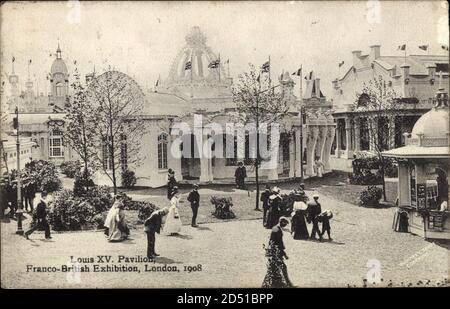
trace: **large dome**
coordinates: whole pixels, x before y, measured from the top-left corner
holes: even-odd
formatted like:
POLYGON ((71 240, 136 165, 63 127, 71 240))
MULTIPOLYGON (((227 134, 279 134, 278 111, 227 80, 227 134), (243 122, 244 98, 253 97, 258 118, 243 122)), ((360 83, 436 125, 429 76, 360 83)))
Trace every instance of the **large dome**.
POLYGON ((449 129, 449 114, 448 99, 448 95, 443 89, 439 89, 436 95, 436 106, 419 118, 413 128, 411 133, 413 137, 419 137, 429 139, 448 139, 449 129))
POLYGON ((448 108, 434 108, 426 113, 418 119, 412 130, 412 135, 415 136, 422 135, 426 138, 446 138, 449 131, 449 112, 448 108))
POLYGON ((68 73, 68 69, 63 59, 58 58, 56 59, 55 59, 51 67, 51 74, 60 73, 67 75, 68 73))
MULTIPOLYGON (((168 80, 167 79, 168 84, 180 84, 204 82, 214 82, 219 80, 219 69, 208 67, 212 62, 218 60, 218 56, 212 52, 210 48, 206 44, 206 37, 202 32, 198 26, 192 28, 185 38, 186 44, 178 54, 172 64, 168 80), (191 69, 186 69, 187 63, 191 63, 191 69)), ((222 69, 220 72, 222 78, 226 77, 222 69)))

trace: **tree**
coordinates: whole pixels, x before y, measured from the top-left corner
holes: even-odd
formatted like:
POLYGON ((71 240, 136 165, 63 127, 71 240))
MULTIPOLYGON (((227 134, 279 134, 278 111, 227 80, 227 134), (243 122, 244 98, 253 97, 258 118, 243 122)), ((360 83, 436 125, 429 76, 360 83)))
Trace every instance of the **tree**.
MULTIPOLYGON (((257 157, 254 161, 256 184, 256 209, 259 209, 259 167, 261 163, 260 152, 260 142, 259 137, 260 133, 260 124, 265 123, 270 124, 280 120, 286 115, 289 107, 289 102, 284 97, 282 92, 275 92, 275 87, 272 86, 268 75, 256 70, 254 65, 249 64, 250 70, 239 75, 238 82, 232 87, 233 100, 237 105, 241 121, 245 124, 254 123, 256 130, 256 151, 257 157)), ((272 148, 279 145, 271 145, 272 148)))
POLYGON ((379 162, 379 168, 382 178, 383 200, 386 201, 385 182, 385 173, 388 163, 387 159, 382 156, 382 152, 388 149, 395 147, 395 139, 398 134, 402 133, 400 126, 395 126, 396 118, 401 115, 406 106, 405 100, 399 97, 392 87, 380 75, 368 81, 368 83, 364 83, 360 93, 356 93, 356 98, 354 104, 354 110, 361 113, 363 112, 368 115, 368 120, 365 124, 365 128, 368 133, 366 137, 362 136, 361 139, 369 143, 371 150, 377 155, 379 162))
POLYGON ((82 84, 77 67, 74 71, 75 80, 71 85, 73 92, 72 99, 66 104, 65 127, 63 135, 64 141, 68 143, 73 150, 78 154, 83 162, 84 170, 82 174, 84 180, 88 180, 90 178, 89 167, 94 168, 92 158, 94 157, 97 151, 95 143, 95 132, 96 120, 94 109, 88 101, 86 97, 86 91, 85 86, 82 84))
POLYGON ((138 165, 141 159, 139 155, 140 143, 141 138, 145 132, 145 124, 139 116, 144 106, 144 95, 142 91, 135 81, 125 74, 117 71, 108 71, 93 79, 88 86, 86 94, 89 102, 92 104, 96 118, 94 141, 97 148, 103 150, 96 152, 93 158, 97 166, 111 179, 114 189, 114 193, 117 194, 117 172, 120 166, 124 171, 130 163, 138 165))

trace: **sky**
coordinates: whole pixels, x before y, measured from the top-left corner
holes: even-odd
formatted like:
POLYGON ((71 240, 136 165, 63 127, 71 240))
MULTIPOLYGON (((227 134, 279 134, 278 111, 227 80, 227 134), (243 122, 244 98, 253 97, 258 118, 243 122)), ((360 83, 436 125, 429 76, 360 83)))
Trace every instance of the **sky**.
MULTIPOLYGON (((449 55, 440 45, 448 43, 448 12, 447 3, 443 1, 333 1, 239 2, 104 2, 54 1, 48 2, 20 2, 3 3, 1 7, 1 80, 11 73, 11 58, 15 57, 15 71, 20 77, 22 88, 27 76, 27 63, 31 58, 30 73, 31 79, 38 83, 40 92, 48 93, 49 87, 46 78, 55 55, 58 41, 70 72, 74 69, 74 60, 82 74, 92 71, 94 66, 99 74, 110 67, 128 73, 145 89, 152 88, 160 74, 162 79, 167 77, 172 62, 185 43, 185 36, 193 26, 199 26, 207 38, 207 44, 213 52, 221 54, 221 59, 229 59, 231 75, 235 78, 242 72, 248 70, 249 62, 259 66, 265 62, 270 54, 273 76, 278 75, 284 70, 292 72, 302 66, 305 73, 314 70, 316 77, 320 78, 322 91, 327 97, 331 97, 331 81, 345 73, 351 66, 353 50, 361 50, 363 54, 368 54, 371 45, 381 44, 381 55, 403 55, 402 51, 397 50, 399 45, 407 44, 407 54, 423 54, 418 45, 429 45, 429 54, 449 55), (338 63, 342 61, 344 65, 339 70, 338 63)), ((298 82, 294 91, 298 92, 298 82)))

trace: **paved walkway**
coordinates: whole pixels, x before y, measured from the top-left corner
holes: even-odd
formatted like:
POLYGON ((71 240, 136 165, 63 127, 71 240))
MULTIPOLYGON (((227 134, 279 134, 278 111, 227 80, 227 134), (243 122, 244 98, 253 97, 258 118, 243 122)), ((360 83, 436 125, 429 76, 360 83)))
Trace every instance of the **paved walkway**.
MULTIPOLYGON (((91 267, 91 272, 81 274, 79 283, 74 283, 70 274, 58 272, 45 273, 27 272, 27 267, 65 266, 72 256, 85 259, 95 258, 99 255, 111 255, 116 263, 120 254, 130 257, 145 256, 146 240, 144 233, 139 230, 132 230, 132 239, 121 243, 108 243, 101 232, 81 232, 54 234, 52 240, 45 240, 42 233, 33 234, 30 241, 14 234, 16 221, 1 224, 1 281, 3 287, 28 288, 65 288, 86 287, 95 288, 128 287, 260 287, 266 270, 266 261, 262 245, 267 242, 269 231, 262 227, 260 220, 249 220, 204 224, 197 229, 183 225, 180 237, 157 236, 157 250, 161 255, 154 264, 149 262, 148 266, 177 266, 180 272, 144 272, 144 263, 131 263, 122 265, 135 266, 142 272, 112 272, 92 273, 93 263, 82 263, 91 267), (184 267, 201 265, 201 271, 185 272, 184 267)), ((434 282, 448 278, 449 252, 446 248, 430 243, 417 236, 392 232, 391 227, 393 209, 368 209, 341 202, 332 197, 322 196, 323 207, 332 209, 335 215, 332 224, 333 242, 295 241, 285 232, 285 242, 290 259, 286 262, 292 280, 296 286, 347 286, 347 284, 360 286, 368 271, 379 263, 384 286, 390 279, 397 285, 429 279, 434 282)))

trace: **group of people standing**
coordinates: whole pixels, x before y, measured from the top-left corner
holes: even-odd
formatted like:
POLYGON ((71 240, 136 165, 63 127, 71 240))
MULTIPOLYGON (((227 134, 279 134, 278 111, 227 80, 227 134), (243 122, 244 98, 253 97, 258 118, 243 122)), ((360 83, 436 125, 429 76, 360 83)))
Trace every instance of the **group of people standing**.
MULTIPOLYGON (((331 240, 331 229, 329 220, 333 217, 332 211, 328 210, 323 211, 320 203, 318 194, 314 194, 311 202, 306 195, 304 190, 305 186, 302 182, 299 187, 291 192, 294 198, 291 216, 291 231, 294 239, 316 239, 316 235, 318 236, 320 241, 322 241, 324 233, 327 233, 329 240, 331 240), (312 224, 311 234, 309 234, 307 224, 312 224), (320 230, 319 225, 320 221, 322 224, 322 230, 320 230)), ((283 202, 279 188, 266 186, 266 188, 261 194, 260 199, 263 204, 263 226, 270 230, 279 223, 279 219, 283 215, 281 207, 283 202)))

